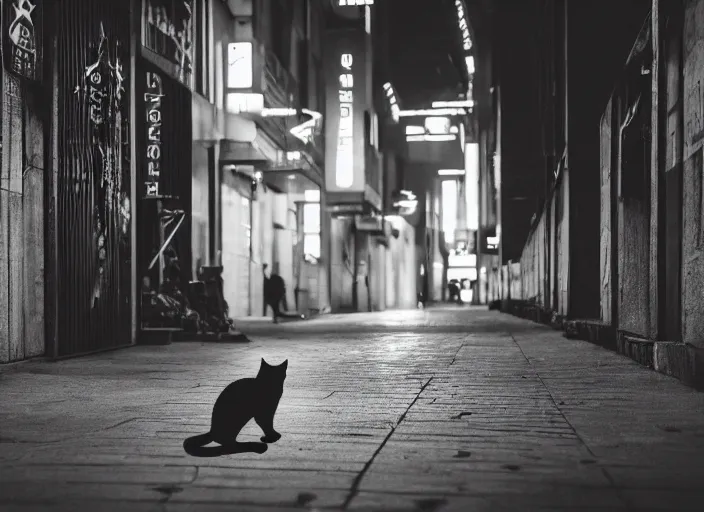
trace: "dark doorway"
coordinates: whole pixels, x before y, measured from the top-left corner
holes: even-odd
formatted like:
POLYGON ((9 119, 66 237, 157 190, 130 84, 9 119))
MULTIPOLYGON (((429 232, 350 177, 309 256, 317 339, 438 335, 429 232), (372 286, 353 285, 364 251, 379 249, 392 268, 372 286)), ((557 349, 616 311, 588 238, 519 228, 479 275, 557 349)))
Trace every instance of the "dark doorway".
POLYGON ((663 321, 657 337, 672 341, 680 341, 682 337, 682 323, 681 319, 682 305, 682 267, 683 203, 683 127, 682 96, 683 88, 682 55, 683 7, 681 1, 671 0, 667 5, 667 10, 661 20, 664 38, 664 68, 658 78, 664 104, 659 107, 660 130, 665 130, 660 136, 660 167, 664 172, 664 179, 660 180, 665 190, 658 195, 664 199, 664 208, 660 206, 659 225, 665 227, 658 230, 662 245, 664 238, 664 258, 660 258, 661 264, 661 280, 659 284, 664 287, 659 306, 659 317, 663 321))

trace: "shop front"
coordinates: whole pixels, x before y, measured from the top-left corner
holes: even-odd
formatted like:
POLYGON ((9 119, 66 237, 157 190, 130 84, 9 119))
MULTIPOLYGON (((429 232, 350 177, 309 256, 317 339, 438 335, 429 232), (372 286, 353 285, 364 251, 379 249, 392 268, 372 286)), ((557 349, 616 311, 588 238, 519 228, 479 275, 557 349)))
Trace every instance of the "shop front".
POLYGON ((222 259, 224 268, 225 298, 229 305, 232 317, 264 316, 271 313, 265 306, 264 281, 273 274, 280 275, 286 286, 286 296, 281 310, 303 314, 327 308, 328 290, 322 255, 323 220, 321 212, 321 174, 308 164, 301 162, 302 153, 287 153, 276 147, 264 133, 259 132, 252 143, 222 141, 221 162, 223 179, 222 188, 222 259))
POLYGON ((183 291, 192 278, 191 246, 192 172, 191 168, 192 136, 191 111, 192 103, 190 90, 179 81, 145 58, 140 58, 137 63, 136 78, 137 123, 136 132, 138 222, 138 266, 142 301, 141 316, 142 326, 146 328, 155 326, 152 322, 150 297, 160 292, 165 284, 173 284, 183 291))

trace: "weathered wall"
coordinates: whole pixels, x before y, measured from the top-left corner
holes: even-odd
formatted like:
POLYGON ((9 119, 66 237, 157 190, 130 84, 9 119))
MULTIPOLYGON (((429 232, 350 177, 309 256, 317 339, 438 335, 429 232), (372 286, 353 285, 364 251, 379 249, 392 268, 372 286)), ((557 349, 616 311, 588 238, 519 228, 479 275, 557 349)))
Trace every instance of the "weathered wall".
POLYGON ((646 0, 619 0, 617 8, 612 0, 568 0, 568 152, 568 165, 571 183, 570 208, 572 236, 570 242, 571 257, 570 266, 570 287, 575 291, 570 296, 569 312, 571 317, 596 318, 600 316, 600 230, 599 198, 600 194, 600 145, 599 124, 602 113, 635 39, 650 9, 650 2, 646 0))
POLYGON ((638 165, 629 164, 627 159, 637 152, 641 151, 640 146, 632 147, 642 135, 643 124, 650 121, 649 98, 647 106, 642 108, 630 125, 623 131, 621 140, 619 173, 620 183, 618 210, 618 326, 622 330, 644 336, 648 336, 650 315, 649 299, 650 249, 650 202, 649 189, 645 192, 633 192, 634 180, 639 180, 638 186, 644 186, 649 172, 649 161, 646 169, 638 165))
POLYGON ((651 193, 651 205, 665 201, 651 214, 651 240, 660 240, 657 245, 651 244, 651 267, 656 273, 651 285, 651 315, 655 321, 651 321, 651 338, 679 342, 682 338, 682 191, 683 147, 682 49, 684 20, 683 0, 653 0, 653 14, 654 18, 653 27, 657 34, 656 57, 653 67, 653 75, 656 79, 653 96, 657 106, 654 110, 653 136, 657 135, 658 145, 654 147, 652 161, 657 167, 651 182, 654 189, 651 193), (664 181, 657 175, 664 172, 664 181), (658 289, 665 292, 658 295, 658 289))
POLYGON ((702 111, 704 71, 704 0, 695 0, 687 3, 685 14, 684 41, 684 146, 683 195, 683 251, 682 255, 683 273, 683 341, 704 347, 704 254, 702 250, 702 192, 704 168, 702 154, 704 143, 704 122, 702 118, 702 111))
POLYGON ((398 238, 389 237, 389 246, 386 252, 386 308, 410 309, 416 307, 417 284, 416 279, 417 267, 416 269, 417 251, 414 227, 401 218, 393 218, 392 225, 398 231, 398 238))
POLYGON ((612 101, 610 98, 601 120, 600 132, 601 138, 600 144, 601 182, 600 236, 600 255, 599 259, 600 273, 600 319, 609 325, 612 321, 612 284, 611 279, 612 267, 611 254, 612 235, 611 231, 612 219, 612 205, 611 201, 612 193, 611 189, 612 185, 612 101))
POLYGON ((370 308, 371 311, 382 311, 386 309, 385 298, 385 294, 386 274, 388 270, 386 266, 386 247, 370 239, 369 258, 370 262, 369 283, 369 292, 371 301, 370 308))
POLYGON ((42 109, 38 99, 14 78, 4 72, 3 77, 2 133, 3 143, 0 170, 0 263, 0 363, 16 361, 44 354, 45 349, 44 316, 44 150, 43 125, 38 113, 42 109))
MULTIPOLYGON (((567 313, 569 292, 568 287, 569 268, 568 239, 569 228, 568 217, 562 215, 563 210, 566 214, 566 200, 567 176, 566 172, 560 179, 544 209, 528 236, 520 261, 520 295, 515 295, 519 288, 511 282, 507 285, 515 287, 510 296, 532 302, 546 308, 553 309, 563 315, 567 313), (557 303, 553 304, 553 295, 557 286, 557 303)), ((512 274, 511 280, 515 281, 517 277, 512 274)))
POLYGON ((570 270, 569 247, 571 232, 571 228, 569 220, 570 212, 569 206, 570 202, 569 188, 570 174, 568 169, 565 169, 562 174, 561 180, 556 188, 555 197, 556 204, 555 209, 555 229, 556 257, 556 289, 557 301, 553 308, 562 315, 567 315, 569 310, 569 303, 570 295, 569 282, 570 270))
POLYGON ((521 274, 521 291, 520 296, 513 292, 511 293, 512 298, 520 298, 538 304, 542 306, 549 307, 547 291, 545 287, 546 263, 546 246, 545 242, 546 232, 546 217, 544 213, 535 225, 533 229, 529 234, 520 260, 521 274))
POLYGON ((354 282, 354 262, 355 240, 350 231, 353 220, 349 218, 335 218, 331 220, 330 237, 330 248, 331 298, 331 308, 333 312, 349 310, 353 307, 353 295, 352 290, 354 282))
POLYGON ((206 146, 199 142, 194 142, 192 157, 193 162, 192 187, 192 253, 193 275, 197 276, 198 265, 206 265, 210 263, 209 244, 209 204, 210 198, 209 183, 208 155, 206 146))
POLYGON ((273 192, 260 185, 257 191, 256 200, 252 202, 252 259, 250 263, 250 301, 251 315, 256 317, 262 315, 264 310, 264 301, 263 294, 264 278, 263 267, 264 263, 268 264, 267 275, 272 271, 274 230, 273 225, 273 192))

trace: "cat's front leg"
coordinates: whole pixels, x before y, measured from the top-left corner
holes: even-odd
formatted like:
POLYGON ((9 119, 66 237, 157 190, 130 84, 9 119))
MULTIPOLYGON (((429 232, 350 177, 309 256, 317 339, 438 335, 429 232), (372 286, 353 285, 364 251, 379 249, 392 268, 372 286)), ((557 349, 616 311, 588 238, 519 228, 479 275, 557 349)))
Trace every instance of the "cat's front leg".
POLYGON ((261 437, 261 441, 265 443, 273 443, 277 441, 281 438, 281 434, 274 430, 273 425, 273 414, 268 414, 264 413, 255 417, 255 421, 259 426, 262 430, 265 435, 261 437))

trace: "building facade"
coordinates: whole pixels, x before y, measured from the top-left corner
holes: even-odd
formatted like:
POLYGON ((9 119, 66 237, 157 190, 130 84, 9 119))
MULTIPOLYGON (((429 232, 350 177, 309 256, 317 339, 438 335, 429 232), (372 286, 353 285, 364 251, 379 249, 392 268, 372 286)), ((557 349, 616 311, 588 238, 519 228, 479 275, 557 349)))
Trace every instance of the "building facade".
MULTIPOLYGON (((548 2, 534 12, 546 36, 536 50, 545 64, 537 82, 545 115, 538 127, 548 142, 544 170, 549 171, 543 205, 535 211, 520 255, 513 249, 503 266, 491 272, 488 300, 503 300, 511 311, 557 322, 572 334, 613 348, 649 366, 701 388, 704 382, 699 247, 701 212, 701 91, 700 23, 704 2, 630 2, 628 9, 613 9, 609 2, 590 3, 568 2, 548 2), (587 49, 582 43, 597 31, 605 36, 587 49)), ((503 183, 508 180, 505 154, 514 150, 505 136, 501 142, 503 183)), ((507 86, 502 84, 499 125, 505 122, 507 86)), ((501 201, 510 199, 502 188, 501 201)))
POLYGON ((3 1, 2 134, 0 209, 5 229, 0 230, 0 309, 0 363, 40 356, 66 357, 138 343, 151 326, 145 301, 174 278, 185 288, 200 277, 202 267, 221 267, 230 316, 236 319, 264 314, 263 279, 273 271, 287 282, 286 309, 302 312, 363 311, 415 306, 418 274, 425 271, 417 259, 419 242, 413 219, 399 214, 395 195, 384 196, 384 172, 397 176, 387 184, 391 192, 404 189, 403 143, 394 139, 397 109, 384 86, 384 8, 377 6, 338 6, 326 1, 246 0, 58 0, 54 2, 3 1), (341 127, 343 87, 353 92, 351 128, 341 127), (345 129, 351 129, 352 144, 343 141, 345 129), (346 148, 352 148, 351 166, 346 160, 346 148))

